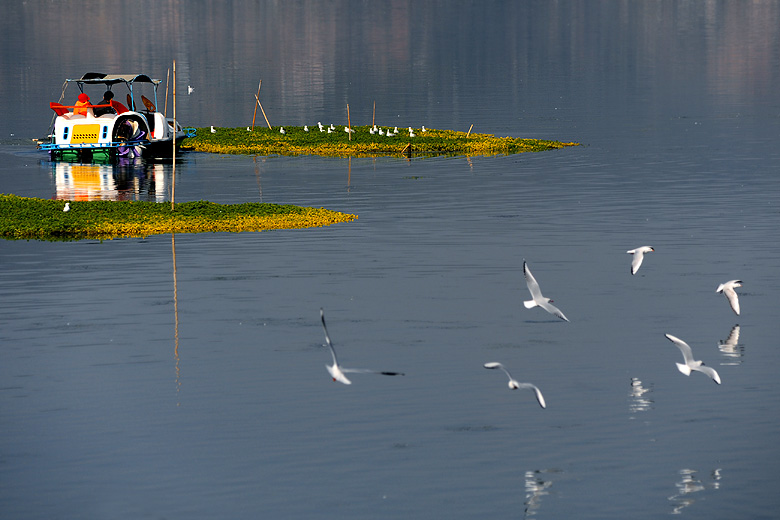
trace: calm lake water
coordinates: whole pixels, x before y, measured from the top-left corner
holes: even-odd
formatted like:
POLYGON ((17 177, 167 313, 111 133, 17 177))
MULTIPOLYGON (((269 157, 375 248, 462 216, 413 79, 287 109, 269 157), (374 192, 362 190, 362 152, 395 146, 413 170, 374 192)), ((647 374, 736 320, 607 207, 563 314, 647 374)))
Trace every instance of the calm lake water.
POLYGON ((62 3, 37 0, 16 3, 1 20, 0 192, 47 198, 97 198, 168 201, 172 177, 170 164, 108 166, 52 164, 29 141, 45 134, 64 79, 89 71, 142 72, 162 77, 176 57, 179 91, 177 111, 185 126, 244 126, 251 123, 254 94, 262 78, 261 100, 272 124, 344 123, 347 102, 354 122, 369 123, 375 100, 379 123, 431 127, 576 141, 583 146, 544 153, 491 157, 332 159, 313 157, 242 157, 184 153, 176 163, 176 200, 289 203, 355 213, 359 220, 324 228, 239 234, 200 234, 64 243, 0 241, 0 514, 3 518, 655 518, 676 513, 692 518, 775 518, 778 510, 780 407, 778 328, 780 192, 780 4, 715 2, 364 2, 292 3, 144 1, 107 6, 96 1, 62 3), (351 387, 330 381, 319 313, 321 306, 343 365, 404 372, 403 378, 353 373, 351 387), (529 296, 522 273, 523 258, 571 323, 522 306, 529 296), (663 334, 679 336, 723 379, 720 387, 699 372, 686 377, 675 368, 683 356, 663 334), (529 390, 509 391, 504 374, 481 368, 488 361, 504 362, 516 379, 537 384, 548 404, 542 411, 529 390), (734 314, 716 286, 740 278, 741 317, 734 314), (654 246, 634 277, 626 249, 654 246))

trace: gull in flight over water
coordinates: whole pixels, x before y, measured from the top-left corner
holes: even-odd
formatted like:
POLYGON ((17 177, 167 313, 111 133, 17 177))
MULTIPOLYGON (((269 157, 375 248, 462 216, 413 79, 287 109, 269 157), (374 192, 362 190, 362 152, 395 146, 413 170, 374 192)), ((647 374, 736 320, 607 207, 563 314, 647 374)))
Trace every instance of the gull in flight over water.
POLYGON ((643 261, 644 255, 645 253, 654 252, 654 248, 650 246, 643 246, 638 248, 627 251, 627 254, 634 254, 632 261, 631 268, 631 274, 634 275, 639 269, 643 261))
POLYGON ((734 289, 738 287, 741 287, 743 282, 740 280, 732 280, 721 284, 717 287, 716 292, 724 294, 728 300, 732 309, 736 315, 740 315, 740 309, 738 296, 734 289))
POLYGON ((563 313, 555 306, 551 304, 552 300, 543 296, 538 283, 527 266, 527 263, 524 259, 523 270, 527 285, 533 299, 528 301, 523 302, 525 307, 529 309, 538 306, 542 308, 551 314, 565 321, 569 321, 563 313))
POLYGON ((506 374, 509 379, 508 384, 509 388, 513 390, 520 388, 523 389, 532 389, 540 406, 544 409, 546 405, 544 398, 538 387, 530 383, 520 383, 514 379, 504 365, 498 362, 490 362, 484 364, 484 368, 491 369, 500 369, 506 374))
POLYGON ((397 372, 378 371, 366 369, 345 368, 339 365, 335 350, 326 327, 323 308, 320 310, 322 326, 324 331, 327 345, 332 353, 333 365, 325 365, 328 371, 332 377, 334 382, 338 381, 346 385, 350 385, 351 381, 345 376, 345 373, 370 373, 390 376, 403 375, 403 373, 397 372))
POLYGON ((698 360, 694 360, 691 348, 687 343, 680 339, 669 334, 665 334, 665 337, 674 343, 679 348, 683 355, 685 364, 675 363, 679 371, 687 376, 691 375, 691 371, 699 371, 711 378, 716 384, 721 384, 721 380, 718 374, 714 369, 704 365, 702 361, 698 360))

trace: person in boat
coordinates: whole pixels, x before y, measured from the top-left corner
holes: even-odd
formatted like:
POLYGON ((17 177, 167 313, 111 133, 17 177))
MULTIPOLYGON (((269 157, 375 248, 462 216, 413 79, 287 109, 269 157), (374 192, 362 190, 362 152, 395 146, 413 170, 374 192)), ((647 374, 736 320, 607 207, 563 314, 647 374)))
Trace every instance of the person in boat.
POLYGON ((103 98, 99 104, 100 105, 111 105, 109 106, 102 106, 94 109, 95 116, 98 117, 104 114, 121 114, 128 111, 127 107, 114 99, 114 94, 109 90, 104 93, 103 98))
POLYGON ((113 106, 113 100, 114 94, 108 89, 104 94, 102 99, 94 109, 94 113, 95 117, 99 117, 105 114, 116 114, 117 110, 113 106))
POLYGON ((92 107, 89 96, 85 92, 78 95, 78 100, 75 105, 74 112, 73 110, 74 115, 82 115, 86 116, 92 107))

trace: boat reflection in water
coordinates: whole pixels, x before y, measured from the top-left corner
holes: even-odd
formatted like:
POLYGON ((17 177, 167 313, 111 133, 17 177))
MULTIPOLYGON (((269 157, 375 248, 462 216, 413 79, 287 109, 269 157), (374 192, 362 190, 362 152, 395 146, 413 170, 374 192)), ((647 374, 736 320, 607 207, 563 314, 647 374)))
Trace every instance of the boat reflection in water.
POLYGON ((170 166, 162 163, 153 163, 138 159, 110 164, 95 164, 60 162, 51 162, 51 172, 56 184, 56 199, 67 200, 122 200, 163 202, 168 199, 168 188, 171 172, 170 166))

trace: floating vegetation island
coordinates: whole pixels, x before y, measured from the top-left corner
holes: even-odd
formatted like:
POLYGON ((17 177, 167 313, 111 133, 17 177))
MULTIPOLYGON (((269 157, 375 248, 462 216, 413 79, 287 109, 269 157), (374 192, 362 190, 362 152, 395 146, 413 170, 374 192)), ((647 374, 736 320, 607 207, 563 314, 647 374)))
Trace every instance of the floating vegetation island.
POLYGON ((144 237, 157 234, 177 233, 261 231, 265 230, 316 227, 354 220, 358 216, 332 211, 327 209, 262 203, 250 203, 226 205, 203 201, 176 203, 172 211, 170 203, 131 201, 69 201, 69 211, 64 212, 66 201, 21 197, 13 195, 0 194, 0 237, 7 239, 68 240, 93 239, 109 239, 121 237, 144 237))
POLYGON ((438 155, 493 155, 543 151, 577 145, 577 143, 506 137, 498 137, 488 134, 429 129, 413 128, 414 136, 410 136, 409 128, 399 128, 394 136, 388 137, 387 132, 396 128, 378 127, 382 132, 371 133, 372 126, 354 126, 351 135, 343 126, 337 127, 330 133, 320 130, 317 126, 309 127, 307 132, 302 126, 283 127, 227 128, 216 128, 213 133, 210 128, 197 128, 196 136, 183 141, 180 148, 211 153, 264 155, 314 155, 338 157, 413 156, 438 155))

